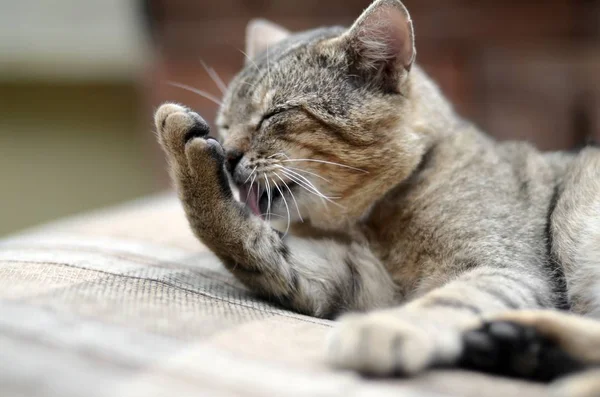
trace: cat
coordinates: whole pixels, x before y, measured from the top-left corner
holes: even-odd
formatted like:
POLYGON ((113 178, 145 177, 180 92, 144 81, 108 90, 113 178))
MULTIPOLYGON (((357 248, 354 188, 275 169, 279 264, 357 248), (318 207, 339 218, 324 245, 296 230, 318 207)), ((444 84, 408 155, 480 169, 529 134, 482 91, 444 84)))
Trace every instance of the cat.
MULTIPOLYGON (((328 340, 327 356, 332 365, 372 375, 412 375, 437 365, 456 365, 536 379, 549 380, 600 363, 600 323, 590 318, 600 316, 600 150, 590 146, 576 153, 562 152, 542 153, 524 142, 497 142, 457 115, 432 80, 417 65, 413 25, 406 7, 398 0, 375 0, 350 28, 328 27, 295 34, 262 19, 248 24, 245 66, 229 85, 216 121, 223 143, 208 136, 210 129, 201 116, 182 105, 166 103, 156 111, 155 120, 159 141, 167 155, 171 176, 193 232, 246 287, 265 298, 306 315, 340 319, 328 340)), ((594 373, 561 380, 556 389, 571 393, 596 387, 594 373)))

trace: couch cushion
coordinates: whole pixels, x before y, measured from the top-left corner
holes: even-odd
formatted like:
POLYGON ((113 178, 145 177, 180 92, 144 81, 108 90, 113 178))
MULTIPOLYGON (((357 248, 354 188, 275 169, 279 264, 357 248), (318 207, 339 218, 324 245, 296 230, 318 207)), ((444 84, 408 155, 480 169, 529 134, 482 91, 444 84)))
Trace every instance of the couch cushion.
POLYGON ((233 278, 210 252, 192 236, 179 204, 173 195, 166 194, 45 226, 0 241, 0 396, 201 396, 371 396, 508 396, 512 395, 543 396, 546 390, 543 385, 460 371, 436 370, 414 379, 368 380, 348 372, 334 371, 326 366, 322 355, 325 335, 334 323, 286 311, 257 299, 233 278))

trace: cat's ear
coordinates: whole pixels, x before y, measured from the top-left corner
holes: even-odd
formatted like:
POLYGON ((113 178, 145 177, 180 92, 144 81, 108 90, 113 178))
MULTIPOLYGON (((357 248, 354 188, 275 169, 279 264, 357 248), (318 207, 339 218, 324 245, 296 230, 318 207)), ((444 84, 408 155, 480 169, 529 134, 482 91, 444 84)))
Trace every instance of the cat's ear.
POLYGON ((261 53, 267 50, 268 48, 285 39, 290 35, 290 32, 282 27, 266 20, 262 19, 254 19, 249 22, 246 29, 246 53, 250 58, 254 58, 261 53))
POLYGON ((411 68, 416 56, 413 27, 411 19, 407 9, 400 0, 376 0, 369 6, 344 35, 342 39, 352 61, 358 70, 370 77, 380 79, 383 84, 392 84, 392 88, 398 89, 411 68))

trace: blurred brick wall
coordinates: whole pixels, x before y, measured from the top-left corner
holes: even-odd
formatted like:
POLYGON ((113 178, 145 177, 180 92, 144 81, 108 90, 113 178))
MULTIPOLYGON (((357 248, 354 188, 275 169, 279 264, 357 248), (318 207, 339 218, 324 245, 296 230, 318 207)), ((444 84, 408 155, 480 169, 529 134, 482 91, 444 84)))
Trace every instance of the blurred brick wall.
MULTIPOLYGON (((418 62, 435 78, 461 114, 474 120, 487 132, 501 139, 526 139, 545 149, 573 148, 590 136, 600 137, 600 0, 405 0, 414 21, 417 38, 418 62)), ((175 100, 193 106, 209 121, 213 121, 216 108, 214 104, 191 93, 166 85, 165 81, 172 80, 199 88, 220 96, 219 91, 201 66, 200 59, 216 69, 226 82, 241 68, 244 58, 239 49, 244 49, 244 29, 250 18, 263 17, 275 21, 292 30, 301 30, 323 25, 339 24, 349 25, 370 2, 366 0, 147 0, 146 4, 156 49, 156 60, 147 80, 152 106, 166 100, 175 100)))

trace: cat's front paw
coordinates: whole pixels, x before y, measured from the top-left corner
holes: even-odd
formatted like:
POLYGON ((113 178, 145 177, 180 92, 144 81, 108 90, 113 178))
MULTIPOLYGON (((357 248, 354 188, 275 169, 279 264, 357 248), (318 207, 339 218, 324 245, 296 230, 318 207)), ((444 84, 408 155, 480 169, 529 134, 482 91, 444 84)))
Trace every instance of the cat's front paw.
POLYGON ((180 163, 187 163, 194 171, 194 165, 201 165, 204 159, 209 160, 208 163, 224 164, 224 151, 221 145, 215 139, 208 137, 210 130, 208 125, 203 118, 196 113, 183 106, 176 104, 167 103, 159 107, 155 114, 155 123, 160 143, 170 157, 180 163))
POLYGON ((214 193, 223 193, 230 194, 230 189, 224 171, 225 153, 219 142, 208 136, 210 129, 208 125, 200 115, 181 105, 168 103, 161 106, 155 113, 155 123, 159 141, 167 155, 173 176, 182 189, 197 189, 202 186, 204 191, 214 193), (217 189, 209 189, 212 185, 217 189))
POLYGON ((329 338, 327 349, 329 360, 335 367, 354 370, 364 374, 381 376, 398 375, 413 375, 433 365, 454 363, 460 355, 461 347, 461 340, 459 331, 444 327, 439 327, 431 323, 425 322, 413 315, 387 312, 374 313, 370 314, 344 316, 329 338))

